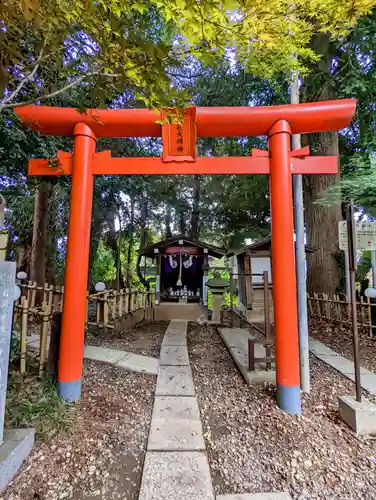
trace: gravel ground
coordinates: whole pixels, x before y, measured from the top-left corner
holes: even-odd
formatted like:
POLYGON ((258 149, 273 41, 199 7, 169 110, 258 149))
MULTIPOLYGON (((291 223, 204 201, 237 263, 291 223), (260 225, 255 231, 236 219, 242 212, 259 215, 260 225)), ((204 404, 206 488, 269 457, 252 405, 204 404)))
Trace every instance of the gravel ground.
POLYGON ((280 411, 275 405, 275 389, 271 387, 257 389, 249 387, 238 373, 227 350, 215 330, 189 325, 188 345, 213 480, 216 493, 262 492, 288 490, 294 499, 352 500, 376 498, 376 442, 370 439, 359 440, 338 418, 337 396, 354 393, 353 384, 312 356, 311 360, 312 392, 310 397, 303 396, 303 416, 290 416, 280 411))
MULTIPOLYGON (((333 325, 315 318, 310 319, 310 336, 315 339, 319 340, 339 354, 349 359, 353 359, 352 329, 346 326, 333 325)), ((376 339, 372 339, 368 337, 368 331, 364 328, 359 328, 359 339, 360 357, 362 366, 372 371, 376 371, 376 339)))
POLYGON ((132 373, 107 365, 85 360, 85 384, 83 401, 76 406, 76 415, 74 427, 69 434, 58 438, 49 443, 39 443, 34 447, 31 457, 24 465, 20 473, 3 495, 0 500, 53 500, 68 499, 111 500, 109 499, 138 500, 139 490, 143 463, 152 410, 156 377, 132 373))
POLYGON ((148 356, 159 357, 160 349, 164 334, 169 322, 152 322, 150 323, 144 323, 138 327, 130 329, 125 329, 121 331, 109 329, 106 335, 100 328, 91 327, 86 335, 85 342, 87 345, 116 348, 135 353, 148 356))

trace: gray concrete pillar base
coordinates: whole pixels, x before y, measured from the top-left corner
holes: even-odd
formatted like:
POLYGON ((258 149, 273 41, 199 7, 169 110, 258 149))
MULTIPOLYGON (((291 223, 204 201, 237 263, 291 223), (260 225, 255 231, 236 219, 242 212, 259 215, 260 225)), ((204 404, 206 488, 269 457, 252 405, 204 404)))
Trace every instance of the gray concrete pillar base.
POLYGON ((341 419, 351 428, 352 428, 357 435, 376 435, 376 406, 364 397, 361 402, 357 402, 354 396, 341 396, 338 398, 339 404, 339 408, 341 419))
POLYGON ((19 470, 23 462, 29 455, 33 446, 35 437, 35 429, 6 429, 4 432, 4 440, 0 447, 0 493, 2 493, 19 470))

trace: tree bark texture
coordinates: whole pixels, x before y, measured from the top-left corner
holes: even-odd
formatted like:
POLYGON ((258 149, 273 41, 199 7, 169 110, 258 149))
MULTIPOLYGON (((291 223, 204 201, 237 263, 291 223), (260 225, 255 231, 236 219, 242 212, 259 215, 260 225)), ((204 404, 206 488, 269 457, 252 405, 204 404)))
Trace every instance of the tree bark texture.
POLYGON ((186 213, 182 211, 180 211, 179 214, 179 233, 183 235, 185 235, 186 231, 186 213))
POLYGON ((48 180, 41 179, 36 189, 34 210, 33 233, 31 254, 30 263, 30 280, 35 281, 40 285, 44 285, 46 278, 46 263, 48 239, 48 228, 51 214, 50 213, 50 203, 53 192, 53 184, 48 180))
POLYGON ((170 239, 172 236, 171 224, 172 222, 172 210, 171 206, 167 205, 166 213, 165 218, 165 239, 170 239))
POLYGON ((194 187, 193 200, 191 220, 191 231, 190 235, 192 239, 198 239, 200 231, 199 223, 200 215, 200 201, 201 179, 200 175, 194 175, 194 187))
POLYGON ((22 246, 18 247, 16 255, 17 271, 22 271, 26 273, 29 278, 30 274, 30 264, 31 260, 32 242, 32 230, 27 237, 22 246))
POLYGON ((129 229, 129 237, 128 241, 127 260, 126 270, 125 287, 129 288, 131 281, 131 273, 132 255, 134 243, 134 213, 135 203, 133 198, 131 198, 130 216, 129 229))
MULTIPOLYGON (((326 206, 321 200, 326 196, 329 186, 340 181, 340 174, 336 175, 308 175, 303 177, 304 187, 304 200, 306 220, 307 243, 315 249, 314 253, 308 255, 308 290, 310 294, 315 292, 330 294, 340 290, 343 270, 340 264, 341 258, 341 253, 338 246, 338 223, 342 218, 340 202, 326 206)), ((315 69, 304 81, 302 91, 302 102, 321 101, 335 98, 335 92, 331 84, 331 70, 333 54, 333 47, 328 36, 324 34, 318 34, 313 41, 313 49, 322 56, 315 69)), ((303 137, 303 145, 310 144, 311 155, 338 155, 338 135, 334 132, 313 134, 303 137)))
POLYGON ((113 256, 116 272, 115 285, 115 289, 119 291, 120 289, 125 287, 124 279, 121 267, 121 260, 119 240, 119 233, 116 232, 115 225, 115 219, 116 213, 114 207, 108 211, 106 220, 109 232, 108 230, 106 241, 108 246, 111 250, 113 256))
POLYGON ((148 200, 146 196, 147 195, 144 195, 141 201, 140 206, 140 249, 141 249, 146 246, 147 246, 148 240, 147 222, 148 218, 148 200))

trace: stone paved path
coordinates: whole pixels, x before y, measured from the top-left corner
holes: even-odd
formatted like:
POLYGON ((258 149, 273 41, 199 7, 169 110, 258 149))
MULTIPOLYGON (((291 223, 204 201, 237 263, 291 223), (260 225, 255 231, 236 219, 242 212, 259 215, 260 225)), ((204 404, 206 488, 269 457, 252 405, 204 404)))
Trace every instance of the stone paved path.
POLYGON ((209 466, 205 450, 205 445, 197 400, 194 387, 187 349, 187 321, 177 320, 172 320, 166 332, 162 343, 155 400, 143 473, 139 500, 214 500, 214 496, 209 466))
POLYGON ((157 358, 127 352, 122 350, 95 346, 85 346, 84 355, 85 359, 88 359, 105 362, 127 370, 142 373, 146 373, 154 375, 158 374, 158 369, 159 363, 157 358))
MULTIPOLYGON (((349 379, 353 381, 355 380, 354 367, 354 362, 338 354, 321 342, 310 338, 309 345, 310 351, 319 359, 335 369, 349 379)), ((373 372, 361 367, 360 371, 361 373, 361 386, 363 389, 371 394, 376 394, 376 374, 373 372)))
MULTIPOLYGON (((96 346, 85 346, 84 354, 84 358, 111 364, 130 371, 141 373, 145 373, 153 375, 157 375, 158 372, 159 362, 157 358, 132 353, 122 350, 96 346)), ((39 350, 40 339, 39 335, 28 336, 27 342, 28 346, 39 350)), ((48 340, 47 349, 49 344, 49 336, 48 340)))
MULTIPOLYGON (((266 381, 271 382, 275 381, 275 372, 273 370, 266 372, 259 368, 254 372, 248 372, 248 338, 252 338, 247 329, 235 328, 220 328, 219 332, 222 338, 244 378, 251 385, 265 382, 266 381)), ((350 380, 355 381, 354 366, 354 362, 338 354, 334 351, 318 340, 310 339, 309 344, 310 352, 319 359, 335 369, 350 380)), ((376 373, 361 367, 361 385, 363 389, 371 394, 376 394, 376 373)), ((263 357, 265 352, 264 347, 255 345, 255 357, 263 357)))
MULTIPOLYGON (((264 363, 255 363, 255 371, 250 372, 248 366, 248 341, 255 338, 255 336, 250 334, 247 329, 239 328, 219 328, 218 331, 222 339, 229 351, 234 361, 246 382, 251 385, 262 385, 265 383, 275 383, 276 378, 275 365, 273 362, 272 369, 267 371, 264 363)), ((255 344, 255 358, 264 358, 266 354, 265 346, 255 344)))

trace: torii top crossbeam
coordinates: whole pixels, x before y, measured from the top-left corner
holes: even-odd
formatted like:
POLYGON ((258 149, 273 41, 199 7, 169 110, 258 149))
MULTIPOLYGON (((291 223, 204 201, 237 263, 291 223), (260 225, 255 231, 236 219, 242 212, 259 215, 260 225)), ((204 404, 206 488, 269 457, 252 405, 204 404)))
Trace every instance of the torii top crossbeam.
POLYGON ((271 223, 272 229, 272 259, 275 335, 277 398, 279 406, 290 413, 301 412, 297 311, 292 194, 292 174, 335 174, 338 170, 338 157, 310 157, 308 148, 291 152, 290 145, 291 134, 322 132, 340 129, 348 125, 355 111, 356 100, 347 100, 265 107, 238 107, 190 108, 182 112, 183 119, 169 124, 168 120, 156 121, 165 117, 165 111, 159 116, 151 110, 89 110, 83 114, 74 109, 30 106, 18 108, 16 112, 24 123, 47 135, 74 135, 74 153, 59 152, 55 161, 34 159, 29 162, 29 175, 72 175, 65 281, 65 290, 59 368, 59 393, 67 402, 80 398, 86 309, 86 297, 93 186, 93 176, 103 174, 233 174, 237 173, 270 174, 271 223), (269 151, 254 151, 251 157, 196 157, 196 137, 220 136, 226 137, 268 135, 269 151), (149 137, 162 137, 163 153, 161 158, 111 158, 111 152, 95 153, 95 146, 97 137, 149 137))
MULTIPOLYGON (((291 105, 285 105, 262 107, 196 107, 196 115, 197 137, 211 137, 261 136, 267 134, 274 123, 282 119, 289 123, 292 134, 300 134, 333 130, 339 130, 347 126, 356 109, 356 101, 352 99, 346 99, 335 101, 329 101, 291 105)), ((146 109, 89 110, 85 113, 81 113, 73 108, 56 108, 45 106, 26 106, 18 108, 16 112, 25 125, 29 125, 46 135, 65 136, 73 134, 74 126, 78 123, 83 123, 89 126, 97 137, 158 137, 162 135, 161 125, 156 122, 159 117, 154 111, 146 109)))

